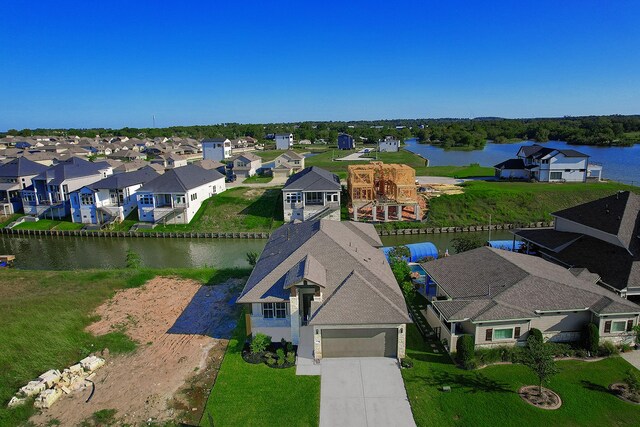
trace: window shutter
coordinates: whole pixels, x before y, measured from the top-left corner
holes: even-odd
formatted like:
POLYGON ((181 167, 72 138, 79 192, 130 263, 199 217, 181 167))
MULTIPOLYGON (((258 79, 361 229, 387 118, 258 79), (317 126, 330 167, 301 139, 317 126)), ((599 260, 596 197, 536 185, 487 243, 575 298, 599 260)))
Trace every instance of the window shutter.
POLYGON ((604 332, 606 333, 610 333, 611 331, 611 321, 605 321, 604 332))
POLYGON ((519 327, 515 327, 514 332, 514 337, 515 339, 519 339, 521 334, 521 328, 519 327))
POLYGON ((492 341, 492 335, 493 329, 487 329, 486 332, 485 340, 488 341, 492 341))
POLYGON ((629 332, 633 330, 633 321, 632 319, 627 321, 627 329, 626 327, 627 332, 629 332))

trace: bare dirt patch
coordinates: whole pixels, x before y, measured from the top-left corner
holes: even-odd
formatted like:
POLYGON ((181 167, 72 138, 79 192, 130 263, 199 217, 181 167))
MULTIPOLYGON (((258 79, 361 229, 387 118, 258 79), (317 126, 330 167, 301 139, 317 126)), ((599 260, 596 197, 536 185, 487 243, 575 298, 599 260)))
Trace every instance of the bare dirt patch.
POLYGON ((523 400, 528 403, 539 408, 549 410, 554 410, 560 408, 562 401, 559 395, 553 391, 542 386, 541 394, 538 386, 524 386, 519 389, 518 393, 523 400))
POLYGON ((114 297, 95 310, 100 320, 88 327, 89 332, 99 335, 122 329, 140 345, 132 354, 112 356, 106 355, 107 363, 94 377, 95 391, 90 401, 85 403, 91 392, 91 387, 65 396, 51 408, 33 417, 32 421, 38 425, 45 425, 49 420, 56 419, 63 425, 78 425, 99 410, 113 409, 117 411, 115 417, 120 424, 138 425, 153 421, 173 420, 197 424, 228 344, 228 339, 237 319, 237 311, 234 302, 242 283, 236 279, 215 286, 202 286, 194 281, 172 278, 155 278, 140 288, 118 291, 114 297))

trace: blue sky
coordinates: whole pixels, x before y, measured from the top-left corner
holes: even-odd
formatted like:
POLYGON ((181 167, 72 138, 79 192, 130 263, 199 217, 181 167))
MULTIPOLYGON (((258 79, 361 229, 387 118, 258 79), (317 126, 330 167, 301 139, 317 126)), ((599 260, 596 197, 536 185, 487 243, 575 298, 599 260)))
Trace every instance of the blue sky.
POLYGON ((155 113, 157 126, 242 122, 247 123, 289 121, 493 116, 518 117, 640 113, 640 1, 490 1, 484 2, 456 1, 225 1, 34 1, 4 0, 0 5, 2 24, 0 31, 0 130, 30 127, 148 127, 155 113))

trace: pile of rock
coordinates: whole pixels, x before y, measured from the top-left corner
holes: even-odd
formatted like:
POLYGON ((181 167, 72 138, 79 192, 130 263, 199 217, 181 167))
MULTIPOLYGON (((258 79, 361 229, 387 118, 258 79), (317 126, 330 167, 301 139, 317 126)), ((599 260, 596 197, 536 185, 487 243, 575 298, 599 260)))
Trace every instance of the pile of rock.
POLYGON ((105 360, 96 356, 90 356, 83 359, 78 363, 71 366, 65 369, 61 372, 58 370, 50 370, 39 376, 36 380, 30 381, 27 385, 23 386, 9 402, 8 407, 14 407, 22 405, 26 403, 27 399, 35 396, 34 406, 38 408, 49 408, 61 397, 63 393, 68 394, 76 390, 85 388, 94 375, 96 370, 105 364, 105 360))

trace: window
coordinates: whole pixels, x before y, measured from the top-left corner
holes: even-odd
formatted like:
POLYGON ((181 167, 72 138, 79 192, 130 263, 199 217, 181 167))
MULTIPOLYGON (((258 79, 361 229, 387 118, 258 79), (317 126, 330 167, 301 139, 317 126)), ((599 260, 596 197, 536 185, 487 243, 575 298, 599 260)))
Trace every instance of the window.
POLYGON ((326 197, 326 201, 329 202, 337 202, 338 200, 338 193, 327 193, 326 197))
POLYGON ((190 196, 190 200, 192 201, 197 200, 197 193, 192 194, 190 196))
POLYGON ((540 162, 543 164, 548 164, 549 162, 549 160, 548 159, 544 159, 540 162))
POLYGON ((562 179, 562 172, 551 172, 550 175, 550 179, 554 180, 558 180, 562 179))
POLYGON ((611 332, 615 333, 624 332, 625 332, 626 328, 626 322, 624 321, 614 321, 616 322, 612 322, 611 332))
POLYGON ((80 202, 82 205, 92 205, 93 203, 93 196, 88 194, 81 194, 80 199, 81 199, 80 202))
POLYGON ((497 340, 512 339, 513 337, 513 331, 512 327, 507 329, 495 329, 494 332, 494 338, 497 340))
POLYGON ((263 303, 262 306, 263 317, 269 319, 274 318, 280 318, 278 319, 286 318, 287 310, 286 303, 263 303))
POLYGON ((140 203, 144 205, 153 205, 153 196, 149 194, 145 194, 140 196, 140 203))
POLYGON ((298 203, 302 201, 302 194, 300 193, 288 193, 285 195, 285 199, 286 203, 298 203))
POLYGON ((321 192, 310 192, 306 193, 306 204, 323 204, 323 193, 321 192))
POLYGON ((287 313, 286 307, 286 303, 275 303, 275 310, 276 318, 286 318, 286 311, 287 313))
POLYGON ((265 318, 269 318, 269 319, 274 317, 274 304, 272 303, 263 303, 262 306, 263 317, 265 318))

